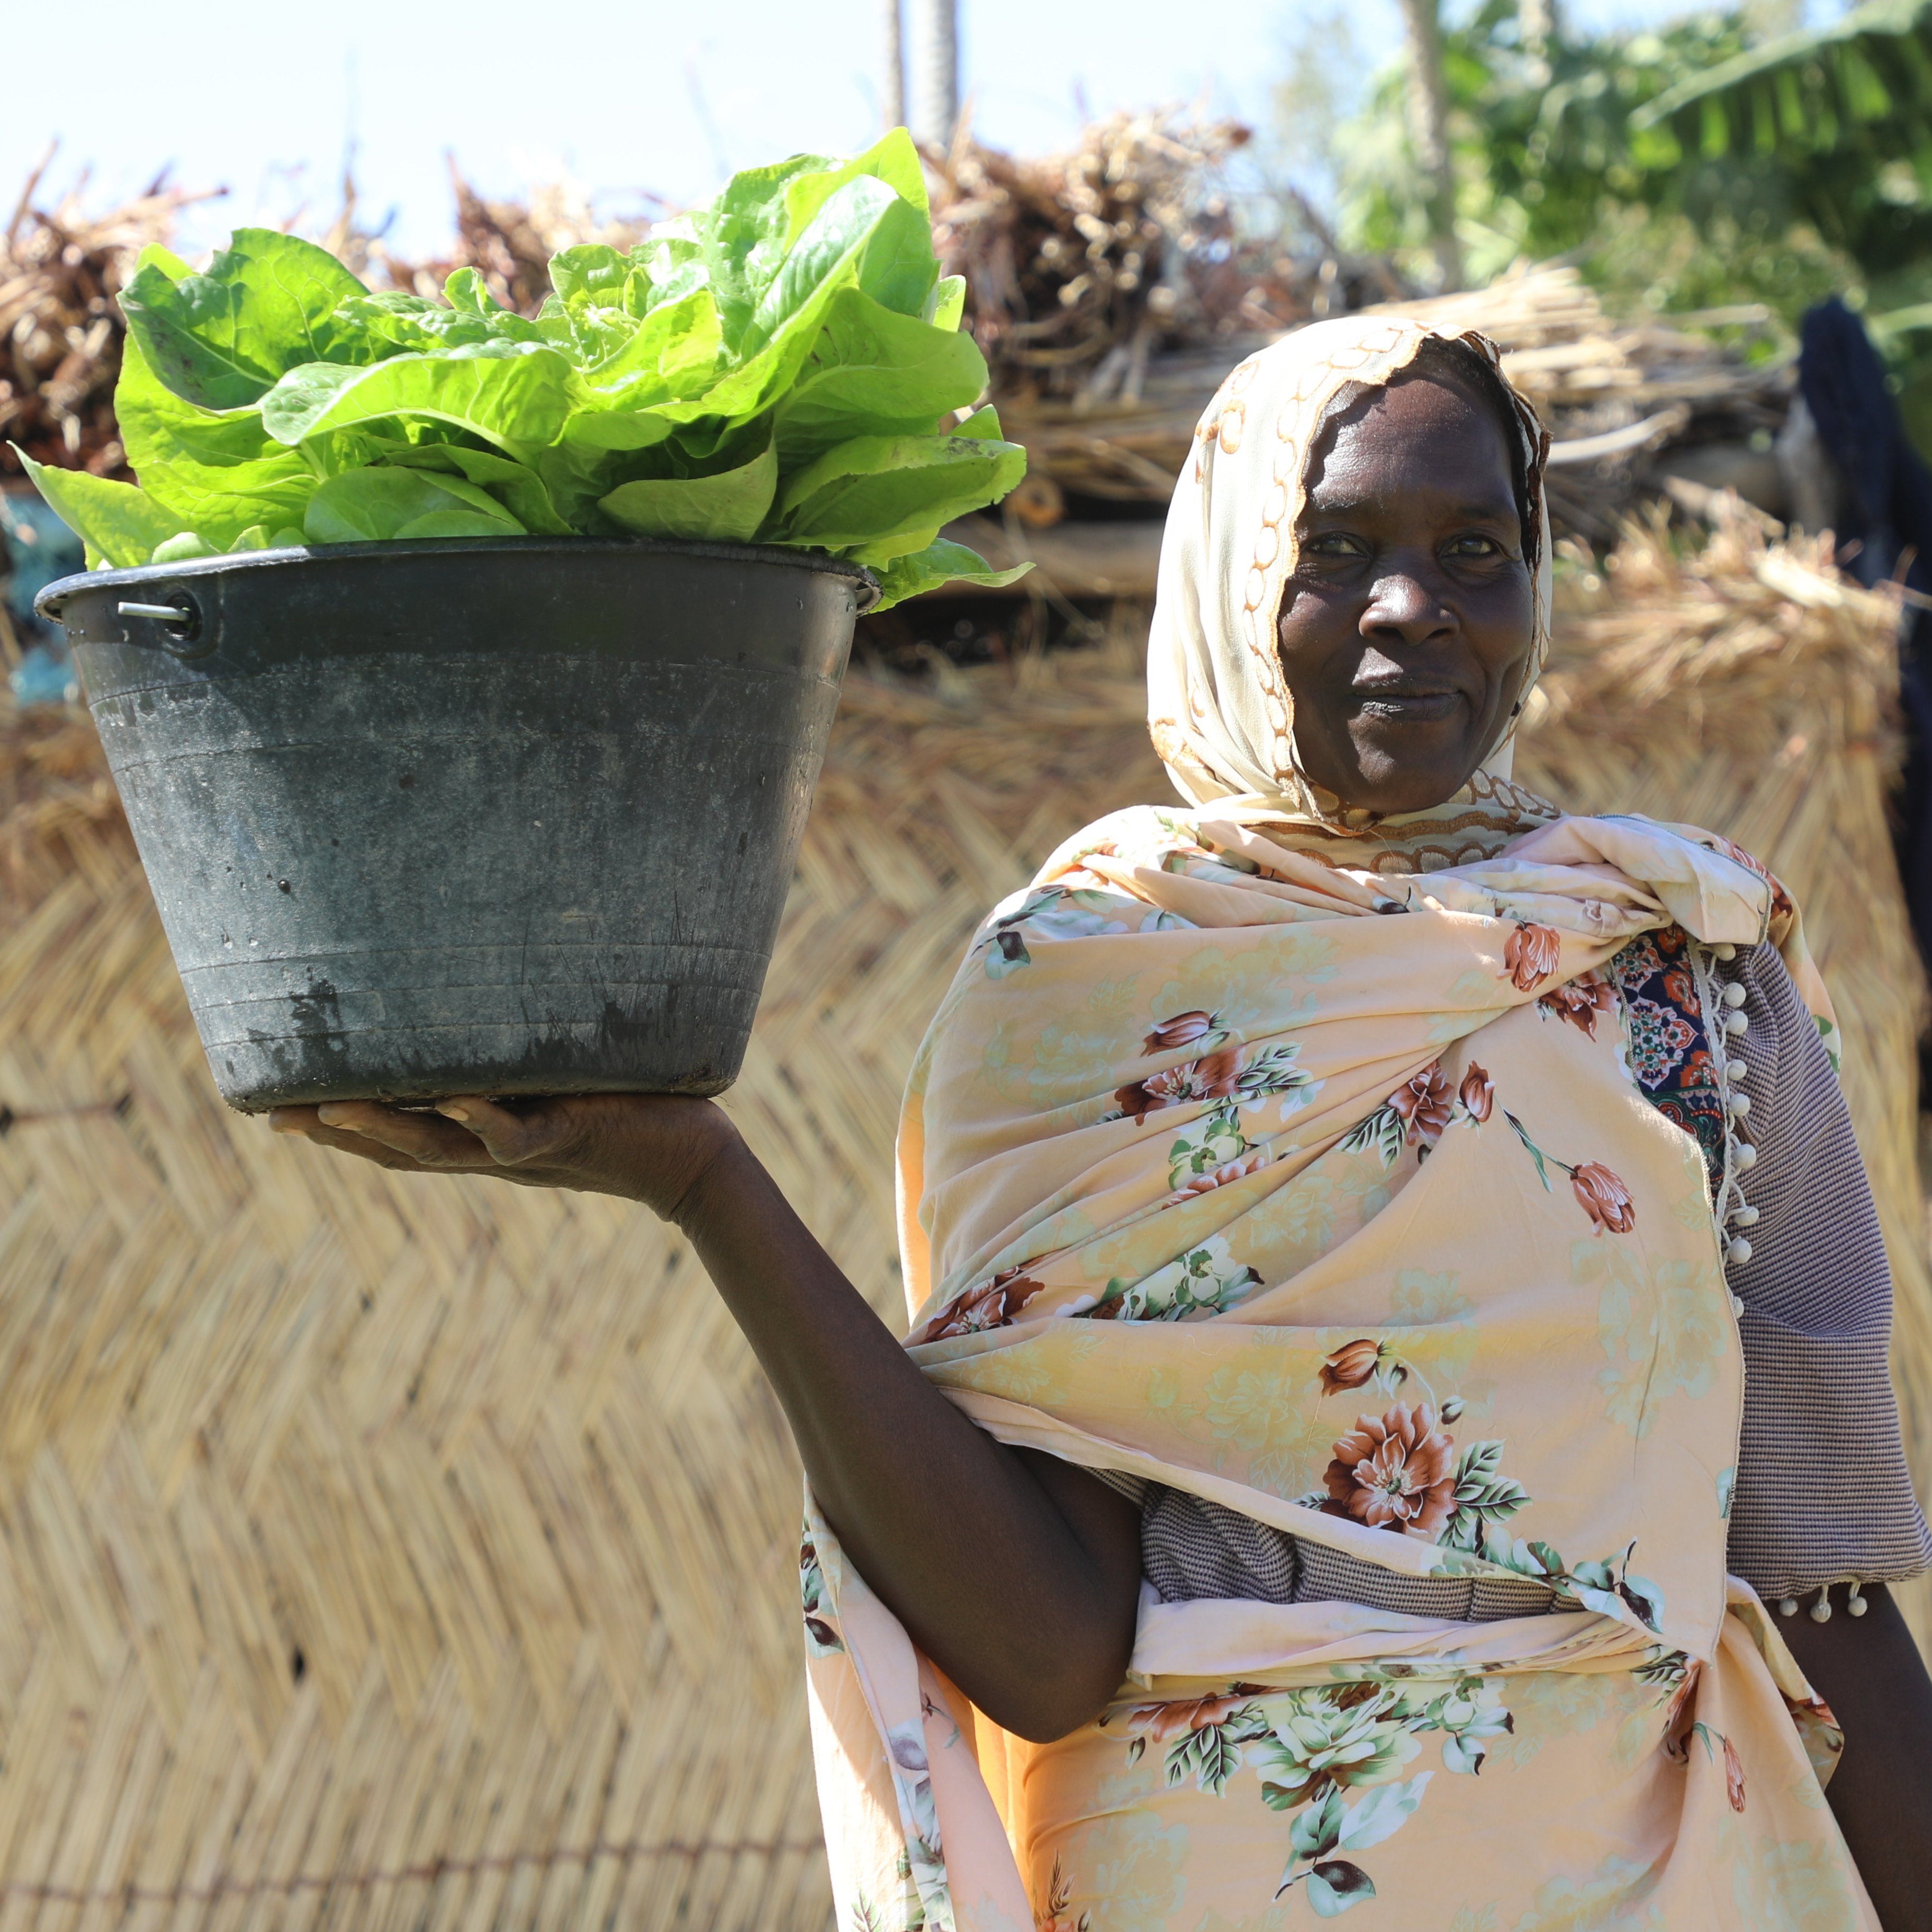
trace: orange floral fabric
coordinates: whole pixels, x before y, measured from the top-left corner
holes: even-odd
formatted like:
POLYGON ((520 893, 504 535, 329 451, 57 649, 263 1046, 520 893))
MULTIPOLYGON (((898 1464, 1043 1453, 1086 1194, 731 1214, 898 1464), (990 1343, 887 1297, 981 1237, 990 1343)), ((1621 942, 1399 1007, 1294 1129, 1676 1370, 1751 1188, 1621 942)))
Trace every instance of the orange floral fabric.
POLYGON ((915 1066, 899 1144, 914 1354, 938 1388, 999 1439, 1173 1486, 1389 1570, 1540 1584, 1557 1613, 1499 1624, 1429 1624, 1334 1604, 1147 1605, 1133 1672, 1116 1707, 1076 1736, 1043 1748, 996 1732, 923 1664, 820 1521, 811 1526, 811 1683, 842 1917, 877 1927, 1252 1924, 1286 1898, 1328 1916, 1384 1899, 1426 1913, 1466 1834, 1505 1831, 1555 1850, 1471 1880, 1469 1923, 1559 1926, 1570 1899, 1648 1909, 1664 1929, 1755 1925, 1724 1899, 1806 1898, 1820 1927, 1868 1928, 1866 1910, 1793 1716, 1830 1733, 1768 1622, 1740 1648, 1721 1560, 1742 1396, 1741 1357, 1699 1149, 1641 1096, 1630 1073, 1622 1011, 1600 968, 1635 932, 1678 922, 1703 946, 1780 938, 1802 979, 1802 936, 1762 877, 1712 840, 1640 820, 1550 820, 1461 868, 1391 875, 1316 864, 1295 830, 1142 808, 1072 840, 975 940, 915 1066))

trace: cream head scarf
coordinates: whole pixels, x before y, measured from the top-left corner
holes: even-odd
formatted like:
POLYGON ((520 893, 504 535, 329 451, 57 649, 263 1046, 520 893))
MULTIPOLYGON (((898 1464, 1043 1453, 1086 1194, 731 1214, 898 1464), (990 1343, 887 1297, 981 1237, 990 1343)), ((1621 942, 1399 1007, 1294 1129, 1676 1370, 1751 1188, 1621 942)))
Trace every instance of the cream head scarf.
MULTIPOLYGON (((1374 824, 1372 814, 1339 812, 1337 800, 1312 785, 1300 768, 1294 743, 1293 701, 1280 663, 1276 625, 1285 586, 1294 570, 1308 464, 1328 405, 1346 386, 1381 388, 1408 366, 1436 332, 1408 319, 1358 316, 1318 323, 1294 332, 1243 362, 1229 374, 1199 422, 1193 452, 1177 484, 1166 528, 1149 655, 1149 727, 1155 748, 1183 796, 1196 806, 1221 800, 1353 831, 1374 824)), ((1523 544, 1536 583, 1533 645, 1526 674, 1503 733, 1459 801, 1520 797, 1508 785, 1515 724, 1548 651, 1550 574, 1541 483, 1549 439, 1532 408, 1502 376, 1498 351, 1484 337, 1471 332, 1453 338, 1488 362, 1515 409, 1532 512, 1523 544)))

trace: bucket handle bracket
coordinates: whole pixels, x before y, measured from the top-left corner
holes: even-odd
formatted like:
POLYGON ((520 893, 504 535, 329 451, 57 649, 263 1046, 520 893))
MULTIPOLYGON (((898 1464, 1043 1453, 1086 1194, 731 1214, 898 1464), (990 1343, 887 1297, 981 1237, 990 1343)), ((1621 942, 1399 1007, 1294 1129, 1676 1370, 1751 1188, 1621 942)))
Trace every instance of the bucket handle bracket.
POLYGON ((217 638, 206 634, 201 602, 184 587, 171 586, 158 595, 168 601, 123 601, 117 603, 116 613, 125 622, 128 643, 138 644, 152 640, 176 658, 193 659, 208 655, 216 647, 217 638))

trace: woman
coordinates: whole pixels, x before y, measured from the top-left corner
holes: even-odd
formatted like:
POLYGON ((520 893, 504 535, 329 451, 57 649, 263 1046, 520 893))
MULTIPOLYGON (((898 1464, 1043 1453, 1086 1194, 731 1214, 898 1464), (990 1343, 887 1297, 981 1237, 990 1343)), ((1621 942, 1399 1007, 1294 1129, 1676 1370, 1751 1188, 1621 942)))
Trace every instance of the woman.
POLYGON ((1627 1924, 1672 1929, 1932 1926, 1920 1876, 1932 1868, 1932 1688, 1885 1588, 1932 1554, 1905 1474, 1884 1358, 1890 1286, 1825 1041, 1829 1017, 1788 899, 1723 840, 1634 819, 1569 820, 1509 782, 1509 741, 1544 656, 1548 607, 1540 430, 1480 339, 1354 320, 1309 328, 1240 365, 1210 406, 1171 510, 1149 672, 1153 740, 1191 808, 1122 812, 1075 838, 978 934, 920 1053, 901 1124, 902 1242, 915 1325, 897 1344, 816 1245, 717 1108, 678 1099, 608 1096, 506 1110, 470 1098, 414 1118, 360 1102, 278 1114, 275 1126, 394 1166, 604 1190, 644 1201, 688 1234, 785 1403, 812 1485, 803 1564, 812 1704, 842 1928, 1232 1928, 1364 1910, 1392 1932, 1627 1924))

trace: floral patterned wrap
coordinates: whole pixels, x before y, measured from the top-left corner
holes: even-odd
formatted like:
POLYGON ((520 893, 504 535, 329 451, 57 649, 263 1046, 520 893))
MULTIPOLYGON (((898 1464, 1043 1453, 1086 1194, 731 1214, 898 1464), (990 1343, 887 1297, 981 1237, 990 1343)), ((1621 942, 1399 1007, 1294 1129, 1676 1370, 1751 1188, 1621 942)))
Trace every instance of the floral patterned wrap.
MULTIPOLYGON (((1096 1721, 1043 1746, 999 1731, 922 1658, 809 1502, 802 1557, 811 1706, 841 1932, 1229 1932, 1364 1912, 1364 1925, 1495 1932, 1628 1923, 1665 1932, 1876 1925, 1820 1790, 1838 1739, 1754 1598, 1723 1574, 1742 1399, 1742 1357, 1700 1142, 1650 1100, 1637 1075, 1657 1058, 1614 963, 1646 934, 1702 948, 1777 940, 1821 1021, 1828 1015, 1790 902, 1744 854, 1708 835, 1634 818, 1568 819, 1510 784, 1498 760, 1444 807, 1366 827, 1335 824, 1258 765, 1264 794, 1198 779, 1220 739, 1195 739, 1196 808, 1120 812, 1070 840, 976 934, 915 1063, 899 1134, 902 1246, 914 1324, 906 1346, 936 1388, 998 1440, 1172 1486, 1392 1573, 1529 1580, 1553 1594, 1550 1613, 1465 1624, 1331 1602, 1144 1601, 1128 1682, 1096 1721)), ((1249 424, 1305 382, 1305 346, 1246 388, 1249 424)))

